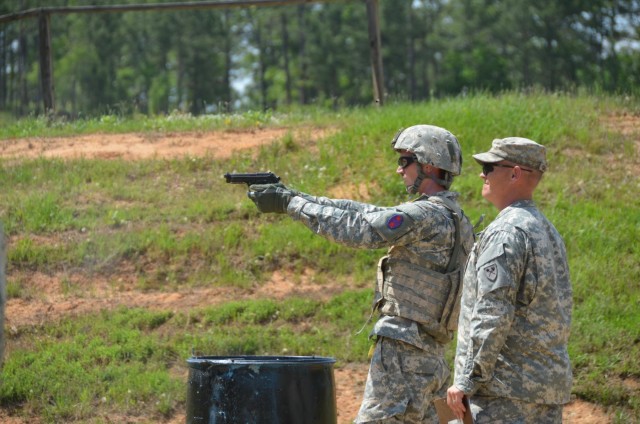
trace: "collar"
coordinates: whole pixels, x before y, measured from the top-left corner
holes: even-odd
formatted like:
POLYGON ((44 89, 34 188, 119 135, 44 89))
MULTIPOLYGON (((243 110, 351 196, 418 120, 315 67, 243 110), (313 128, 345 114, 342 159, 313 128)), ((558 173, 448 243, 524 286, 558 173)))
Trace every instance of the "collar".
POLYGON ((513 202, 513 203, 506 207, 498 214, 496 218, 508 213, 512 210, 514 209, 529 208, 536 207, 534 200, 528 199, 526 200, 517 200, 513 202))

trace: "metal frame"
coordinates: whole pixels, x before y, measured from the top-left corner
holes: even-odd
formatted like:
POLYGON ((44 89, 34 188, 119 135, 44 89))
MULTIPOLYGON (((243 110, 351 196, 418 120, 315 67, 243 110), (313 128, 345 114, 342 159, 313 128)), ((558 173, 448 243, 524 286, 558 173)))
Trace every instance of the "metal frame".
MULTIPOLYGON (((40 75, 45 113, 50 114, 54 113, 55 109, 50 25, 51 15, 56 14, 83 13, 107 13, 158 10, 182 10, 239 8, 258 6, 276 6, 315 3, 324 3, 336 0, 238 0, 234 1, 210 1, 175 3, 93 6, 42 7, 0 16, 0 24, 30 18, 38 18, 39 22, 40 75)), ((373 82, 374 102, 378 105, 384 105, 383 69, 381 53, 378 7, 378 0, 365 0, 367 9, 370 51, 373 82)))

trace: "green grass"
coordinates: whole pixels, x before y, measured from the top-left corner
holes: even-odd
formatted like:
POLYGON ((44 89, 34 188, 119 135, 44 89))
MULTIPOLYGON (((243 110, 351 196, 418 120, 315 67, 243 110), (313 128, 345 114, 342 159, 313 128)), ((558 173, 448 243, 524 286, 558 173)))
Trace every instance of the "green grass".
POLYGON ((94 417, 96 402, 103 413, 115 412, 135 415, 146 414, 151 421, 168 415, 185 402, 185 382, 174 374, 186 375, 186 357, 191 352, 209 355, 331 355, 344 362, 357 361, 366 356, 368 345, 366 337, 355 337, 354 325, 363 325, 367 312, 368 300, 372 294, 368 289, 356 292, 347 292, 327 302, 295 298, 276 303, 270 300, 233 302, 214 308, 207 308, 176 314, 169 312, 154 312, 138 309, 123 309, 86 316, 80 319, 66 319, 58 323, 27 331, 14 338, 11 342, 25 346, 12 351, 4 366, 0 388, 0 405, 7 407, 19 406, 51 422, 84 421, 94 417))
MULTIPOLYGON (((419 104, 390 104, 382 108, 357 108, 334 112, 317 109, 196 118, 183 115, 125 120, 116 116, 77 122, 48 122, 37 118, 11 122, 0 127, 0 138, 136 131, 148 132, 226 130, 264 126, 317 126, 336 130, 310 150, 308 141, 292 131, 275 144, 219 161, 211 157, 135 161, 39 159, 1 163, 0 217, 9 236, 8 293, 10 298, 37 298, 26 279, 30 272, 60 273, 74 272, 116 281, 125 268, 141 290, 159 291, 198 286, 252 287, 264 284, 275 270, 288 269, 295 275, 306 269, 314 269, 317 282, 351 280, 359 289, 345 291, 326 301, 303 299, 239 301, 190 311, 119 310, 6 332, 9 338, 0 391, 0 405, 26 416, 36 416, 47 422, 105 422, 110 413, 147 414, 157 420, 184 409, 186 360, 192 352, 209 355, 324 355, 337 357, 339 363, 365 362, 369 344, 365 332, 356 336, 368 316, 379 251, 355 250, 326 241, 282 215, 260 215, 246 196, 245 186, 224 184, 223 173, 274 170, 288 186, 322 196, 338 185, 367 186, 373 203, 388 205, 408 200, 397 174, 390 141, 398 128, 425 122, 446 127, 459 137, 464 153, 463 175, 454 182, 464 208, 474 222, 483 214, 487 224, 497 213, 480 195, 479 168, 470 155, 488 149, 493 138, 517 135, 531 138, 547 145, 550 166, 535 199, 566 240, 574 289, 574 317, 570 347, 575 376, 574 395, 604 407, 621 423, 640 419, 640 249, 640 200, 638 196, 638 140, 640 133, 622 135, 603 125, 602 117, 618 114, 639 114, 640 101, 609 97, 508 93, 497 97, 478 95, 419 104)), ((69 292, 83 291, 75 282, 62 281, 69 292)))
POLYGON ((58 136, 101 133, 150 132, 198 131, 243 129, 282 125, 293 125, 306 122, 312 115, 316 121, 321 122, 326 114, 319 115, 319 111, 309 109, 305 115, 297 114, 275 114, 271 112, 248 112, 241 115, 224 114, 218 115, 203 115, 195 118, 189 114, 176 112, 166 116, 152 116, 138 115, 132 119, 116 115, 107 115, 97 118, 93 118, 76 121, 68 121, 64 119, 51 119, 44 117, 15 120, 4 119, 0 120, 0 139, 6 139, 39 136, 58 136))

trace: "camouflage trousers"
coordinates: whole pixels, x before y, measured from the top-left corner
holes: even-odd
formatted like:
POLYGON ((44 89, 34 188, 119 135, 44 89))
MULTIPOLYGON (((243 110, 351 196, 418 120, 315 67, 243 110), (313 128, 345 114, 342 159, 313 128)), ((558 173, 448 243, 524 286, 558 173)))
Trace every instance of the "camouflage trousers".
POLYGON ((366 383, 363 401, 354 423, 381 424, 401 423, 406 424, 421 423, 438 424, 438 418, 432 403, 434 398, 446 396, 446 385, 450 372, 444 357, 444 350, 442 346, 432 351, 426 351, 397 340, 382 337, 377 340, 373 354, 366 383))
POLYGON ((561 424, 563 405, 557 405, 535 404, 512 399, 495 397, 474 396, 470 397, 471 409, 476 424, 561 424))

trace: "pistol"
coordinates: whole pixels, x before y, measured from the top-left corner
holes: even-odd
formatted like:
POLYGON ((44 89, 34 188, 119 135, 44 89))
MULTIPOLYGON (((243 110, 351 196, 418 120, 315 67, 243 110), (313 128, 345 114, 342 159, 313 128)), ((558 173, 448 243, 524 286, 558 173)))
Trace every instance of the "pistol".
POLYGON ((279 182, 280 178, 272 172, 261 172, 257 173, 228 173, 224 174, 227 183, 235 184, 246 183, 248 187, 253 184, 274 184, 279 182))

